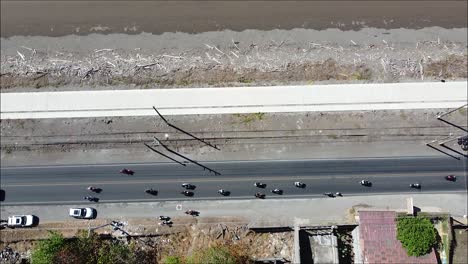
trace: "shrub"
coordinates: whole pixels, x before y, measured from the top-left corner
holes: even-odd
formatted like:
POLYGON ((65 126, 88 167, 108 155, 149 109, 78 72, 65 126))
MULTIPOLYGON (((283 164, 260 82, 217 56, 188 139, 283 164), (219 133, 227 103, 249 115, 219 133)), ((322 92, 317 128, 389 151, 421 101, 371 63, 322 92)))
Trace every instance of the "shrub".
POLYGON ((428 218, 420 217, 406 217, 398 219, 397 228, 397 238, 403 245, 407 252, 408 256, 421 256, 430 253, 431 249, 436 245, 436 232, 434 226, 428 218))
POLYGON ((65 246, 66 240, 61 234, 54 232, 50 232, 50 236, 46 239, 39 242, 36 247, 32 253, 31 258, 31 264, 45 264, 54 263, 54 259, 58 252, 62 250, 65 246))
POLYGON ((214 246, 206 249, 200 250, 196 252, 190 257, 188 259, 187 263, 190 264, 208 263, 213 264, 236 264, 237 262, 235 257, 229 252, 228 248, 221 246, 214 246))
POLYGON ((134 254, 130 250, 128 246, 121 243, 117 241, 112 241, 108 243, 102 245, 99 250, 97 264, 128 264, 135 263, 134 254))
POLYGON ((162 263, 167 264, 182 264, 183 262, 180 257, 176 256, 168 256, 163 259, 162 263))

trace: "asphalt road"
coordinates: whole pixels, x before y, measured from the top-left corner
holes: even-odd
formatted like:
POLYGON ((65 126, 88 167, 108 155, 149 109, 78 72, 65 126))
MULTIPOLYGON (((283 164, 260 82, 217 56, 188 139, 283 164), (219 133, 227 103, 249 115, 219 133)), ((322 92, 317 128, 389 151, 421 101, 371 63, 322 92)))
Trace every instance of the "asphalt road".
POLYGON ((392 29, 399 28, 410 28, 417 29, 425 27, 462 28, 466 27, 467 19, 466 13, 467 1, 440 0, 436 1, 402 1, 384 0, 362 1, 252 1, 139 1, 134 0, 78 1, 42 1, 9 0, 0 2, 1 8, 1 37, 9 37, 18 35, 27 36, 63 36, 72 34, 85 35, 92 33, 116 33, 137 34, 143 32, 158 34, 166 32, 180 32, 195 33, 228 29, 238 31, 249 29, 267 30, 301 28, 322 30, 329 28, 339 28, 343 30, 358 30, 364 27, 372 27, 392 29))
POLYGON ((194 165, 183 166, 165 163, 147 164, 94 165, 31 167, 10 167, 1 169, 1 189, 5 191, 4 205, 23 204, 50 204, 89 203, 81 199, 86 195, 93 195, 100 198, 100 202, 119 202, 142 201, 207 199, 212 200, 242 198, 252 199, 255 192, 259 191, 266 192, 267 198, 292 198, 322 196, 324 192, 342 192, 344 196, 353 195, 367 195, 387 193, 426 192, 462 192, 466 190, 466 174, 462 162, 448 158, 429 157, 421 158, 334 160, 268 161, 242 162, 212 162, 205 165, 222 173, 219 177, 209 173, 194 165), (179 185, 184 182, 189 182, 197 186, 194 197, 186 197, 179 193, 183 190, 179 185), (132 177, 118 173, 122 167, 132 168, 136 173, 132 177), (85 189, 91 185, 102 188, 102 194, 93 194, 85 189), (221 188, 231 191, 230 197, 219 196, 216 191, 221 188), (252 186, 255 181, 265 182, 268 186, 263 190, 252 186), (457 176, 457 182, 448 182, 443 177, 451 173, 457 176), (373 183, 373 187, 363 187, 358 182, 363 179, 369 180, 373 183), (150 196, 143 191, 149 188, 158 189, 158 195, 150 196), (285 191, 282 196, 269 193, 272 188, 279 188, 285 191), (303 189, 295 188, 293 181, 303 181, 307 186, 303 189), (409 184, 418 182, 422 185, 422 190, 409 189, 409 184))

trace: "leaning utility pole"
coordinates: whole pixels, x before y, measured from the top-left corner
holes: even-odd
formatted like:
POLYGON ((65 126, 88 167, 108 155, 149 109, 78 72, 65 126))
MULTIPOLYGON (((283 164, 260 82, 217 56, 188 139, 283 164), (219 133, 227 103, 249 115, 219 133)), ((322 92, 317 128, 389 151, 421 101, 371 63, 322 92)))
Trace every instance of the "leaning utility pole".
POLYGON ((192 134, 182 129, 177 127, 166 120, 155 107, 154 105, 153 108, 162 120, 169 126, 191 137, 211 147, 215 149, 220 150, 216 145, 213 145, 200 138, 199 138, 192 134))

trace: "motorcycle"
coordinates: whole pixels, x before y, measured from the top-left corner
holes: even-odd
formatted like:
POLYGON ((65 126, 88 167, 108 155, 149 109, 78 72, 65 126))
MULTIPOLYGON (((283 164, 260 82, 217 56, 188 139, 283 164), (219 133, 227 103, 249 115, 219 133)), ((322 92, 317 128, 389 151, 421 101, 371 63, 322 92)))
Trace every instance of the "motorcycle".
POLYGON ((260 199, 264 199, 266 195, 262 193, 259 193, 259 192, 255 194, 255 197, 260 199))
POLYGON ((184 213, 192 216, 199 216, 200 213, 197 211, 193 210, 189 210, 184 213))
POLYGON ((360 184, 364 186, 368 187, 372 186, 372 183, 371 182, 366 180, 362 180, 361 182, 360 180, 360 184))
POLYGON ((456 180, 456 176, 454 175, 447 175, 449 176, 445 176, 445 178, 448 182, 449 181, 455 182, 456 180))
POLYGON ((158 193, 158 191, 151 188, 152 189, 149 189, 145 190, 145 193, 153 195, 157 195, 158 193))
POLYGON ((122 168, 124 169, 120 170, 120 173, 128 175, 134 175, 134 171, 126 168, 122 168))
POLYGON ((186 189, 189 190, 193 190, 197 187, 195 185, 188 183, 183 183, 181 186, 186 189))
POLYGON ((260 188, 266 188, 267 184, 259 182, 255 182, 254 185, 255 187, 260 188))
POLYGON ((224 196, 229 196, 230 194, 230 192, 223 189, 219 189, 221 190, 218 190, 218 193, 224 196))
POLYGON ((271 192, 275 194, 282 195, 283 194, 283 190, 279 189, 276 188, 276 189, 271 190, 271 192))
POLYGON ((89 186, 87 189, 92 192, 99 193, 102 191, 102 190, 103 189, 99 188, 93 186, 89 186))
POLYGON ((305 188, 306 186, 306 184, 301 182, 295 182, 294 185, 299 188, 305 188))
POLYGON ((91 202, 98 202, 99 200, 99 198, 90 196, 86 196, 85 195, 84 200, 87 200, 91 202))
POLYGON ((194 195, 194 192, 188 191, 183 191, 180 193, 186 196, 190 197, 194 195))
POLYGON ((163 225, 172 226, 173 222, 169 220, 165 220, 161 222, 160 221, 159 225, 163 225))

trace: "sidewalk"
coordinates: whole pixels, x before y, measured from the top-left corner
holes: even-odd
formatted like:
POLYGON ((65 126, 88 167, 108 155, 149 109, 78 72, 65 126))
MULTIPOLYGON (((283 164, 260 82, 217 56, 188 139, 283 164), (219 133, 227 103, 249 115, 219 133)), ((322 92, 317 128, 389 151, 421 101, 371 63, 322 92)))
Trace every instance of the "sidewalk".
POLYGON ((225 114, 230 113, 255 113, 325 111, 335 111, 403 109, 452 108, 465 104, 467 100, 467 82, 453 82, 443 83, 431 82, 429 83, 397 83, 375 84, 321 85, 298 86, 258 87, 224 88, 175 89, 96 91, 50 92, 12 93, 3 93, 1 97, 1 119, 56 118, 113 116, 151 116, 156 114, 152 107, 156 106, 163 115, 225 114))
MULTIPOLYGON (((183 217, 186 210, 192 209, 200 212, 200 219, 214 217, 233 217, 246 219, 250 226, 262 227, 271 226, 293 226, 295 221, 299 221, 305 225, 354 224, 354 214, 359 208, 383 210, 389 210, 406 211, 407 197, 413 197, 414 206, 419 207, 422 212, 448 212, 459 219, 467 214, 467 198, 466 193, 453 193, 449 194, 435 193, 433 194, 417 194, 409 195, 405 194, 361 196, 347 196, 335 198, 290 199, 240 200, 218 201, 177 201, 142 203, 106 203, 92 205, 98 212, 98 221, 103 218, 126 221, 129 219, 138 218, 156 217, 160 215, 166 215, 172 217, 183 217)), ((75 205, 66 206, 62 205, 52 206, 1 206, 1 216, 26 213, 37 215, 42 223, 70 220, 67 214, 67 209, 75 205)))

